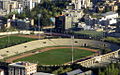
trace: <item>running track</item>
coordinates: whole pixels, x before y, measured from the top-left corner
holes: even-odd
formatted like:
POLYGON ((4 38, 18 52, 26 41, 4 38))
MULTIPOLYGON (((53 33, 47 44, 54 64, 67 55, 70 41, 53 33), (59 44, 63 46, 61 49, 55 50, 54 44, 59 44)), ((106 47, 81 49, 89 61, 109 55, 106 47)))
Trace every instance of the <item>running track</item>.
MULTIPOLYGON (((38 53, 43 52, 50 50, 60 49, 67 48, 72 48, 70 47, 48 47, 50 48, 46 48, 38 50, 37 51, 33 53, 34 52, 25 53, 18 56, 12 57, 5 60, 6 62, 11 63, 15 60, 26 57, 33 55, 38 53)), ((97 50, 93 49, 86 48, 76 47, 72 47, 76 49, 81 49, 89 51, 96 52, 94 53, 99 52, 97 50)))

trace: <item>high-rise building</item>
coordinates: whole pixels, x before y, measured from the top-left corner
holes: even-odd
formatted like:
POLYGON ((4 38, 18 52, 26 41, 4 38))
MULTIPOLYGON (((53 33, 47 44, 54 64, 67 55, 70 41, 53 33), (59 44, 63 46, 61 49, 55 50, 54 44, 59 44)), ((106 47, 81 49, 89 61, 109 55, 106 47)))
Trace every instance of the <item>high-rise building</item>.
POLYGON ((82 18, 83 14, 84 16, 83 10, 65 10, 61 13, 64 14, 55 18, 55 26, 56 32, 63 32, 67 30, 69 30, 74 27, 75 27, 75 23, 78 23, 80 18, 82 18))
POLYGON ((20 0, 18 1, 22 4, 23 8, 27 8, 26 7, 31 10, 32 9, 36 6, 36 4, 40 3, 41 0, 20 0))
POLYGON ((15 63, 9 64, 9 75, 31 75, 37 72, 37 64, 26 62, 17 62, 15 63))
POLYGON ((63 15, 55 17, 55 31, 58 32, 64 32, 65 30, 65 17, 66 16, 63 15))

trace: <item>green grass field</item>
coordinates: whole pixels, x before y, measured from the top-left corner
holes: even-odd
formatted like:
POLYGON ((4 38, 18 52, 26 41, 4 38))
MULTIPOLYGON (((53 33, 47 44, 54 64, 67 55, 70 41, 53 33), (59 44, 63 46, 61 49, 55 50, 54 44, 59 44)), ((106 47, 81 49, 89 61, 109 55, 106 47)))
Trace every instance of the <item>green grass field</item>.
MULTIPOLYGON (((35 55, 23 58, 15 60, 14 62, 19 61, 28 61, 34 63, 38 62, 39 66, 41 64, 46 65, 61 64, 63 64, 71 61, 71 49, 55 49, 57 50, 52 50, 41 53, 39 53, 35 55)), ((80 59, 81 58, 85 58, 83 57, 88 56, 94 54, 94 52, 84 50, 80 49, 74 49, 74 60, 80 59)))
POLYGON ((23 37, 13 36, 6 36, 1 38, 0 39, 0 49, 8 47, 19 44, 24 43, 30 41, 35 40, 35 39, 23 37))

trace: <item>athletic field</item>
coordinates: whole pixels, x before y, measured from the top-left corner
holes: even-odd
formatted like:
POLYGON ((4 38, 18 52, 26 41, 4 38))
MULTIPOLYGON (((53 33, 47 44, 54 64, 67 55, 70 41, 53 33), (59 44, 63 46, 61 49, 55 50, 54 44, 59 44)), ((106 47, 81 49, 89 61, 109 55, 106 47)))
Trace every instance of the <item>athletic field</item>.
MULTIPOLYGON (((72 53, 72 49, 69 47, 63 47, 59 48, 61 47, 57 48, 53 47, 54 48, 50 48, 39 50, 39 53, 31 55, 32 56, 24 57, 13 61, 30 61, 28 62, 36 63, 36 61, 39 65, 43 64, 41 65, 49 65, 60 64, 64 64, 70 62, 71 62, 72 53)), ((73 52, 74 60, 75 60, 83 58, 87 56, 89 56, 95 53, 96 52, 91 50, 93 49, 89 50, 89 48, 87 51, 87 48, 83 49, 85 48, 76 47, 75 46, 73 52)))

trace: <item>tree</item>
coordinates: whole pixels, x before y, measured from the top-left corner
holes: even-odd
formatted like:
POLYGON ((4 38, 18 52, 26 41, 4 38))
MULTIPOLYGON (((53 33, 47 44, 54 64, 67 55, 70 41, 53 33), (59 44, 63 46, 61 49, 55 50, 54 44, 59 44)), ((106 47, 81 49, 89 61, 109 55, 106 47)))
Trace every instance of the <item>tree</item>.
POLYGON ((61 74, 68 72, 72 70, 73 69, 69 67, 65 69, 62 67, 60 67, 60 68, 52 72, 54 74, 58 74, 56 75, 61 74))
POLYGON ((103 12, 107 12, 111 11, 110 7, 105 7, 105 11, 103 12))
POLYGON ((109 66, 105 68, 105 70, 101 72, 102 71, 99 71, 99 75, 119 75, 120 71, 118 67, 117 68, 118 63, 117 65, 115 64, 110 64, 109 66))

